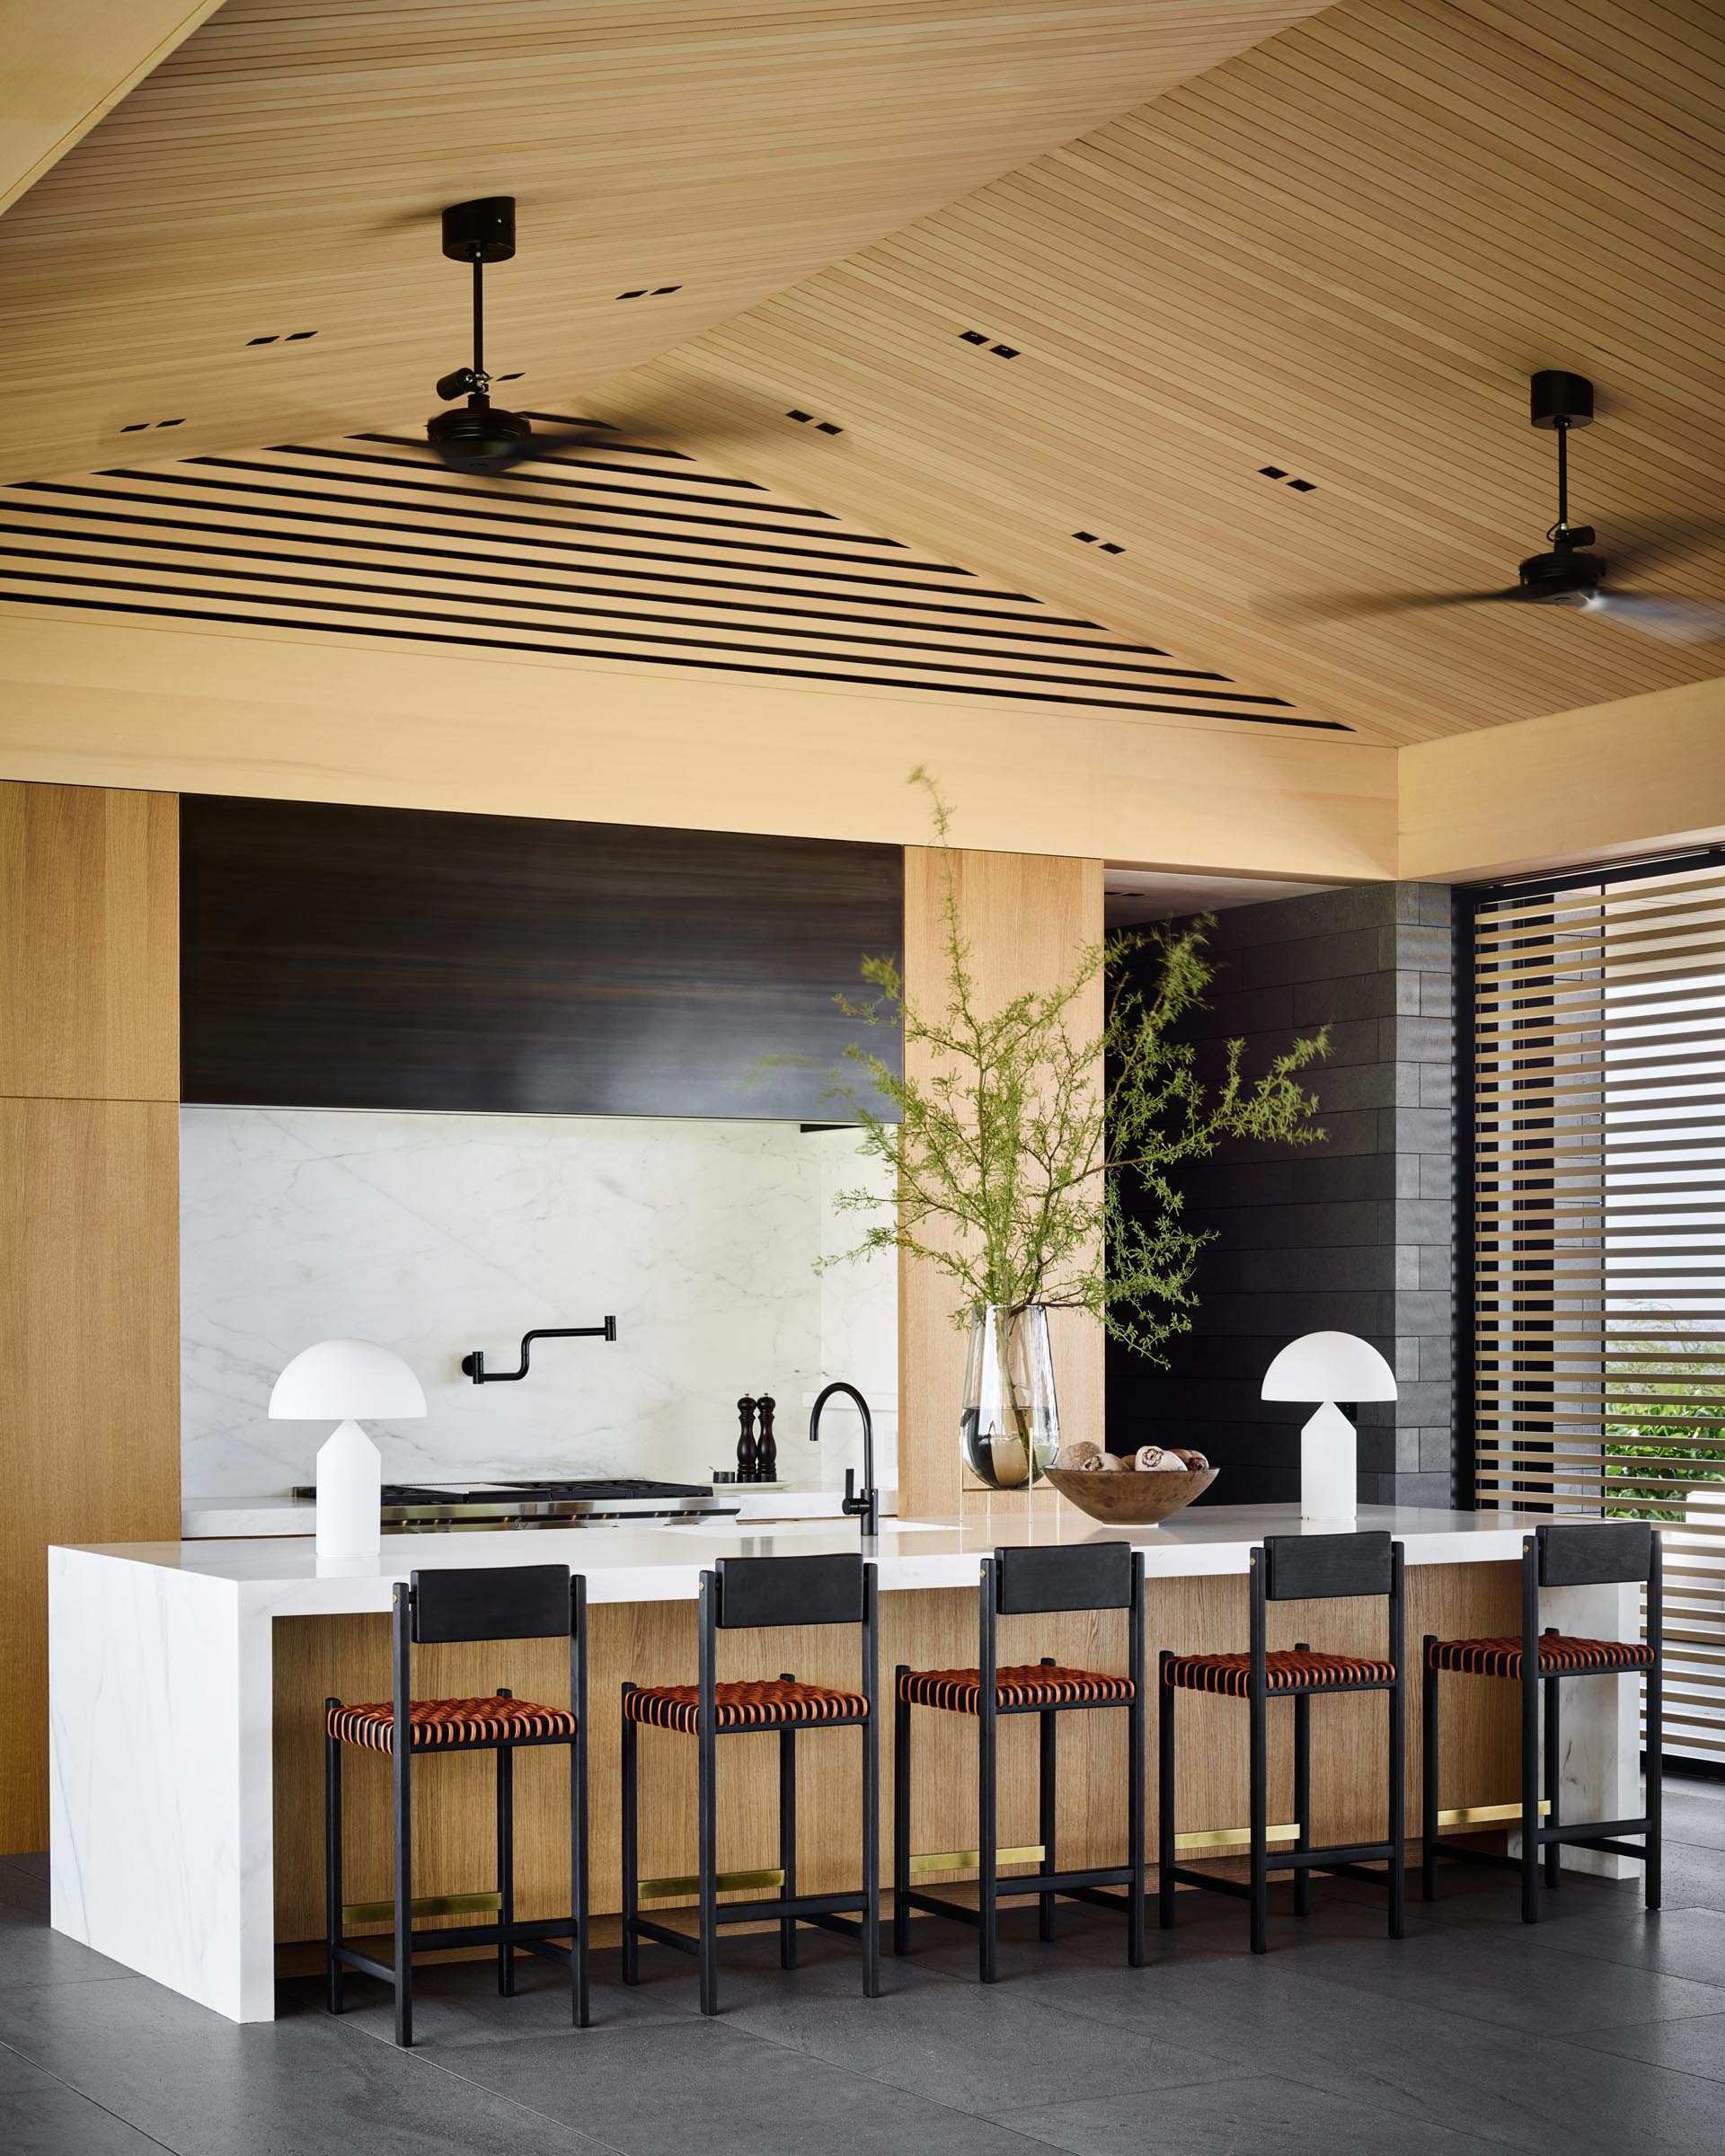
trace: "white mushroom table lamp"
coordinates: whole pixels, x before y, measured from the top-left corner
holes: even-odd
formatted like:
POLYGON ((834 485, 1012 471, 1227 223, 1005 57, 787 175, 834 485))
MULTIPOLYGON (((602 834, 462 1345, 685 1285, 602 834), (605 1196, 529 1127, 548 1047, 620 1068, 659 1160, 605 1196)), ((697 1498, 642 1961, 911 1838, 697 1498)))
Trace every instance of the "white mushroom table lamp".
POLYGON ((335 1338, 305 1348, 284 1367, 272 1390, 269 1410, 271 1419, 319 1420, 339 1418, 339 1426, 318 1451, 316 1464, 316 1547, 319 1557, 348 1559, 376 1556, 380 1550, 381 1462, 377 1449, 354 1418, 390 1419, 421 1418, 428 1412, 420 1383, 403 1359, 386 1348, 360 1339, 335 1338))
POLYGON ((1319 1331, 1295 1339, 1277 1355, 1266 1374, 1261 1392, 1263 1400, 1322 1403, 1302 1429, 1300 1515, 1305 1519, 1353 1520, 1357 1511, 1357 1430, 1335 1401, 1393 1401, 1397 1395, 1396 1379, 1387 1361, 1367 1340, 1339 1331, 1319 1331))

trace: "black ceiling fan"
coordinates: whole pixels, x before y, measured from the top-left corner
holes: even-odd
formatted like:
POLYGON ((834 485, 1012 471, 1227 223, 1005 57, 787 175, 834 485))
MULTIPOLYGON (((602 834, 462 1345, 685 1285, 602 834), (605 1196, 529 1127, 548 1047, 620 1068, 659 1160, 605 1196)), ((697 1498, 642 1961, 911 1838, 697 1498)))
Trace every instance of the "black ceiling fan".
POLYGON ((1634 575, 1703 543, 1721 528, 1717 519, 1681 518, 1627 526, 1608 557, 1597 550, 1595 528, 1569 523, 1568 433, 1590 424, 1594 416, 1594 385, 1582 376, 1559 370, 1541 370, 1531 376, 1530 423, 1557 435, 1557 520, 1546 534, 1548 550, 1521 561, 1515 587, 1474 592, 1348 596, 1282 609, 1285 618, 1308 622, 1350 619, 1479 603, 1533 604, 1597 614, 1668 641, 1699 642, 1725 639, 1725 603, 1606 587, 1608 572, 1634 575))
MULTIPOLYGON (((491 403, 491 379, 484 366, 483 270, 487 264, 509 261, 516 253, 516 199, 500 195, 456 204, 442 211, 442 252, 447 258, 472 265, 473 357, 470 364, 443 376, 436 384, 436 395, 456 408, 438 412, 428 420, 425 433, 432 449, 445 466, 464 474, 501 477, 524 461, 542 459, 565 450, 618 441, 616 431, 598 421, 535 435, 530 418, 491 403)), ((674 420, 661 428, 637 411, 628 424, 656 441, 681 430, 674 420)), ((703 444, 711 447, 723 442, 726 430, 703 426, 703 444)))
POLYGON ((450 259, 472 264, 473 356, 471 364, 444 375, 436 384, 436 394, 447 403, 464 399, 456 409, 440 411, 427 420, 427 437, 436 455, 447 467, 466 473, 501 475, 520 461, 592 441, 592 431, 578 429, 535 437, 528 417, 492 405, 483 353, 483 274, 485 264, 510 260, 516 252, 515 198, 501 195, 453 205, 442 212, 442 252, 450 259))

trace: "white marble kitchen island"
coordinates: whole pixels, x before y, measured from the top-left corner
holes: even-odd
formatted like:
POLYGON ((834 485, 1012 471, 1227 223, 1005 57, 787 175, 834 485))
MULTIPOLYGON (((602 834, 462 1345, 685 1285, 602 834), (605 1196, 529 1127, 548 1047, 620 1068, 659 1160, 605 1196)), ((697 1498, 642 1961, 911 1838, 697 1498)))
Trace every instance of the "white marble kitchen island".
MULTIPOLYGON (((187 1542, 49 1550, 52 1922, 66 1935, 237 2021, 273 2017, 276 1935, 276 1627, 279 1622, 384 1615, 395 1585, 416 1568, 562 1562, 587 1576, 589 1606, 694 1603, 700 1572, 722 1554, 773 1555, 857 1547, 849 1523, 802 1523, 774 1532, 704 1524, 387 1537, 376 1560, 322 1563, 307 1542, 187 1542)), ((1054 1516, 889 1525, 874 1546, 883 1595, 940 1597, 962 1613, 980 1558, 998 1544, 1118 1538, 1066 1508, 1054 1516)), ((1566 1685, 1564 1809, 1570 1816, 1620 1817, 1637 1810, 1635 1687, 1588 1682, 1566 1685)), ((1170 1584, 1244 1575, 1250 1551, 1265 1534, 1301 1531, 1294 1507, 1213 1507, 1127 1533, 1145 1552, 1147 1580, 1170 1584)), ((1358 1526, 1387 1529, 1405 1542, 1412 1595, 1424 1568, 1493 1568, 1505 1585, 1533 1520, 1517 1515, 1362 1507, 1358 1526)), ((1627 1636, 1636 1621, 1634 1590, 1609 1587, 1550 1595, 1547 1617, 1570 1630, 1627 1636)), ((1243 1646, 1246 1606, 1243 1595, 1224 1638, 1243 1646)), ((1148 1595, 1151 1653, 1162 1643, 1158 1597, 1148 1595)), ((595 1691, 595 1725, 615 1703, 595 1691)))

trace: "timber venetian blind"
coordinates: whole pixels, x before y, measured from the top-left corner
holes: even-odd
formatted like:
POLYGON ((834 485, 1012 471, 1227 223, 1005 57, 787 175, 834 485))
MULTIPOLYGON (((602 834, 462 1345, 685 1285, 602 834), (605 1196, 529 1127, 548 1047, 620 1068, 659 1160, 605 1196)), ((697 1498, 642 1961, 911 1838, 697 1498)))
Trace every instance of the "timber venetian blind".
POLYGON ((1482 894, 1475 900, 1468 969, 1472 999, 1473 1340, 1476 1495, 1480 1507, 1653 1518, 1666 1538, 1668 1750, 1725 1759, 1725 859, 1712 854, 1482 894))

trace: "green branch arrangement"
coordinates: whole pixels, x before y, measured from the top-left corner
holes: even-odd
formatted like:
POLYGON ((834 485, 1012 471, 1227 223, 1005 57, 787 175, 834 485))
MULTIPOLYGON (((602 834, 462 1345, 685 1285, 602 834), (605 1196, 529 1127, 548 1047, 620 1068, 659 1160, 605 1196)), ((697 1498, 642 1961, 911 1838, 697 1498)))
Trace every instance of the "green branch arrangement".
MULTIPOLYGON (((943 994, 912 999, 895 959, 865 958, 861 973, 872 995, 836 1000, 864 1029, 827 1090, 862 1127, 862 1152, 890 1165, 898 1194, 892 1222, 874 1222, 839 1262, 884 1250, 905 1252, 950 1278, 960 1327, 976 1306, 1083 1308, 1125 1344, 1157 1360, 1168 1338, 1190 1328, 1193 1269, 1208 1234, 1185 1224, 1176 1173, 1229 1137, 1297 1144, 1320 1139, 1315 1102, 1298 1074, 1328 1050, 1327 1033, 1296 1040, 1256 1080, 1242 1074, 1243 1041, 1226 1043, 1218 1074, 1201 1078, 1194 1047, 1175 1038, 1182 1017, 1201 1004, 1215 971, 1203 956, 1208 916, 1182 929, 1114 933, 1084 949, 1060 985, 986 1005, 961 922, 948 802, 920 766, 910 781, 926 792, 945 867, 943 994), (865 1030, 886 1025, 901 1035, 905 1071, 868 1047, 865 1030), (1153 987, 1136 986, 1128 962, 1148 949, 1158 954, 1153 987), (1086 1017, 1087 992, 1101 979, 1105 1012, 1099 1029, 1086 1017)), ((838 1194, 842 1210, 877 1211, 886 1200, 861 1188, 838 1194)))

